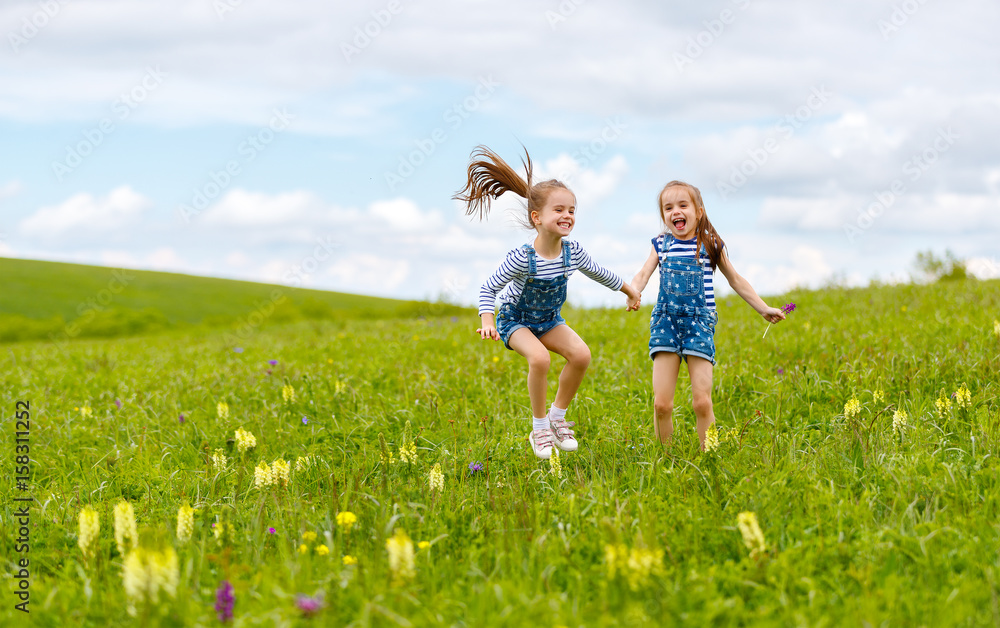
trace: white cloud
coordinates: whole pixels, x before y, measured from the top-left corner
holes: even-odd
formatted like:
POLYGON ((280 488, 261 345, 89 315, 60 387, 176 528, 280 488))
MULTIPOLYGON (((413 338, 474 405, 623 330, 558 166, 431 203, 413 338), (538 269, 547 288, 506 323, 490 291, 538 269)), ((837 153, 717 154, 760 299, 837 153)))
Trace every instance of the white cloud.
POLYGON ((22 186, 20 182, 15 180, 0 186, 0 200, 14 197, 21 192, 22 186))
POLYGON ((20 222, 19 231, 23 236, 44 239, 58 238, 69 235, 119 233, 136 224, 152 203, 149 199, 136 192, 127 184, 114 189, 106 197, 95 197, 87 193, 76 194, 58 205, 43 207, 20 222))
POLYGON ((311 212, 324 212, 321 201, 312 193, 300 190, 273 195, 236 188, 228 192, 215 204, 205 210, 199 221, 209 226, 236 227, 269 227, 289 225, 310 217, 311 212))

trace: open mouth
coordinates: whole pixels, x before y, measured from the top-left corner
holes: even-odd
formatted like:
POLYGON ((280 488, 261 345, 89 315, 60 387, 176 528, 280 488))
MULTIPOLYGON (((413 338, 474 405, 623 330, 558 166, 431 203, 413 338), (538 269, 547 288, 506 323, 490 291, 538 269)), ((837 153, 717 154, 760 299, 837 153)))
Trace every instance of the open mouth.
POLYGON ((683 218, 677 218, 672 221, 673 226, 679 231, 683 231, 686 225, 686 220, 683 218))

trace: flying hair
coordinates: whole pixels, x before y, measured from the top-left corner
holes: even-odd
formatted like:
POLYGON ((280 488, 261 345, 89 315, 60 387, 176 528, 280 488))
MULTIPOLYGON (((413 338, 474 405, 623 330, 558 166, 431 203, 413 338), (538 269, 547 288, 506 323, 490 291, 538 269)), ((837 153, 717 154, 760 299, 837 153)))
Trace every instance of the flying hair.
POLYGON ((526 200, 525 213, 519 217, 519 222, 527 228, 535 228, 531 218, 532 212, 539 211, 543 208, 552 190, 557 188, 568 189, 566 185, 554 179, 532 184, 533 174, 533 163, 525 148, 524 156, 521 161, 525 171, 524 178, 497 154, 486 146, 480 145, 474 149, 470 156, 466 185, 452 197, 466 203, 466 215, 475 216, 482 220, 486 219, 490 211, 492 202, 507 192, 512 192, 526 200))
POLYGON ((703 244, 708 255, 711 267, 714 272, 720 262, 725 244, 721 237, 708 218, 700 191, 697 187, 685 182, 675 180, 666 184, 657 196, 657 203, 661 221, 666 225, 666 220, 663 214, 661 199, 664 192, 671 187, 683 187, 687 190, 696 208, 700 213, 696 227, 696 250, 700 252, 703 244))

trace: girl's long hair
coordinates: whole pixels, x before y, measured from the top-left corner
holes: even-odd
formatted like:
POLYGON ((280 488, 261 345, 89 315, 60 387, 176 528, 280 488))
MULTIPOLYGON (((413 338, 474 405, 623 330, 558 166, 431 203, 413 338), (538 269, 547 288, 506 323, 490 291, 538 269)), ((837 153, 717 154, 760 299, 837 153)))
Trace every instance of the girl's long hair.
POLYGON ((664 192, 671 187, 683 187, 687 189, 696 209, 700 211, 700 216, 696 225, 696 255, 699 256, 703 244, 709 257, 711 267, 714 273, 720 261, 725 244, 721 237, 708 218, 700 191, 697 187, 685 182, 675 180, 667 183, 657 196, 657 203, 661 219, 665 226, 667 222, 663 214, 662 203, 661 199, 664 192))
POLYGON ((526 200, 525 213, 517 219, 525 228, 534 228, 531 218, 531 212, 542 210, 552 190, 557 188, 568 189, 566 185, 555 179, 543 181, 536 184, 532 184, 533 170, 532 161, 526 150, 522 163, 526 174, 524 178, 492 150, 485 146, 480 145, 474 149, 470 156, 466 185, 452 197, 466 203, 466 215, 475 216, 482 220, 487 217, 493 201, 506 192, 512 192, 526 200))

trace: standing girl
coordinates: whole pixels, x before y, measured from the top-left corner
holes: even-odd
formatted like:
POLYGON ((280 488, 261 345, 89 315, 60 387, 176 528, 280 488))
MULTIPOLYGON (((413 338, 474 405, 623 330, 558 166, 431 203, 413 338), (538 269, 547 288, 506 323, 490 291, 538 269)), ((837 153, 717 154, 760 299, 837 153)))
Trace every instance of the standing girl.
POLYGON ((575 451, 579 445, 571 428, 575 423, 566 421, 565 414, 582 381, 591 359, 590 350, 577 333, 570 328, 559 313, 565 300, 567 279, 576 269, 606 287, 627 294, 627 310, 638 309, 639 293, 615 274, 595 263, 578 243, 566 239, 575 225, 576 197, 564 184, 556 180, 533 183, 531 158, 525 153, 526 180, 489 148, 480 145, 471 155, 466 185, 454 198, 466 202, 468 215, 487 216, 491 202, 506 192, 512 192, 526 200, 522 223, 537 232, 532 242, 509 251, 498 269, 482 286, 479 301, 481 327, 475 331, 484 339, 503 340, 506 347, 522 355, 528 362, 528 389, 533 419, 533 428, 528 438, 536 457, 550 458, 553 445, 564 451, 575 451), (552 407, 546 412, 547 375, 550 367, 550 350, 568 360, 559 377, 559 385, 552 407), (494 313, 498 292, 500 305, 495 319, 494 313))
POLYGON ((714 335, 717 319, 712 278, 716 268, 720 269, 734 291, 770 323, 777 323, 786 317, 781 310, 767 305, 758 295, 748 281, 738 274, 729 261, 724 242, 708 219, 700 192, 694 185, 672 180, 659 194, 659 214, 665 227, 662 233, 652 240, 652 251, 643 266, 633 279, 632 286, 641 294, 655 268, 660 267, 660 286, 650 325, 649 355, 653 360, 654 431, 664 445, 671 441, 674 429, 672 417, 674 395, 681 360, 686 360, 690 377, 698 437, 703 450, 707 428, 715 422, 711 393, 715 356, 714 335))

